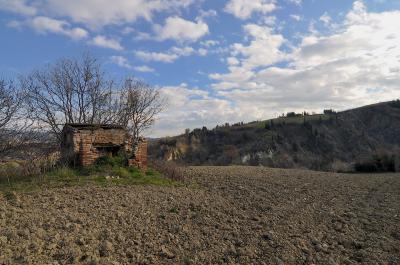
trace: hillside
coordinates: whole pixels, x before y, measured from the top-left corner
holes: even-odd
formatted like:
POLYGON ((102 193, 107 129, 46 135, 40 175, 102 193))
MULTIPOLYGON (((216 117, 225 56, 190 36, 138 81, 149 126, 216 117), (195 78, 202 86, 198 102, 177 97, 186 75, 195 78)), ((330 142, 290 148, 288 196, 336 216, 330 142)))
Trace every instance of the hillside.
POLYGON ((332 112, 314 115, 292 115, 270 120, 243 124, 219 126, 211 130, 205 128, 197 129, 182 135, 154 140, 150 145, 149 152, 152 157, 175 161, 193 165, 224 165, 237 164, 292 168, 306 168, 318 170, 344 170, 356 162, 365 161, 376 155, 396 154, 400 144, 400 101, 393 101, 371 105, 336 113, 332 112))

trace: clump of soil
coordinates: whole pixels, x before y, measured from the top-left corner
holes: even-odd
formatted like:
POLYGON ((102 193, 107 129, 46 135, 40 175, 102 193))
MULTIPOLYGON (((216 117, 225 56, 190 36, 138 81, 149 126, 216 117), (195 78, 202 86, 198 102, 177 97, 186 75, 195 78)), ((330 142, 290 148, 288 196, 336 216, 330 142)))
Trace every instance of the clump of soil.
POLYGON ((0 197, 0 264, 317 264, 400 264, 400 174, 362 175, 348 175, 296 170, 269 169, 254 167, 190 167, 183 170, 189 185, 183 186, 138 186, 101 188, 97 186, 67 188, 15 194, 15 198, 0 197))

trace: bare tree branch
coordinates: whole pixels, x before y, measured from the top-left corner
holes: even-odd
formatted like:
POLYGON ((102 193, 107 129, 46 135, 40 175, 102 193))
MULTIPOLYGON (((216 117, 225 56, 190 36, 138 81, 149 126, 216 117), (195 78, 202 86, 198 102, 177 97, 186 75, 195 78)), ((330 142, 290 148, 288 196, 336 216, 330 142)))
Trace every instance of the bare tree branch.
POLYGON ((141 81, 127 78, 124 83, 121 93, 121 103, 120 101, 121 109, 118 118, 118 122, 126 127, 134 139, 138 139, 143 132, 148 129, 154 124, 156 116, 164 109, 165 101, 157 89, 141 81))
POLYGON ((1 78, 0 83, 0 158, 2 158, 11 150, 21 148, 33 135, 27 133, 31 127, 32 123, 23 106, 24 93, 16 88, 14 81, 7 81, 1 78))
POLYGON ((47 126, 56 137, 60 140, 62 126, 66 123, 108 123, 113 121, 112 102, 112 88, 113 82, 106 79, 97 60, 89 55, 85 55, 81 60, 69 59, 62 59, 42 70, 37 70, 28 76, 24 78, 24 87, 27 92, 27 102, 36 120, 47 126))

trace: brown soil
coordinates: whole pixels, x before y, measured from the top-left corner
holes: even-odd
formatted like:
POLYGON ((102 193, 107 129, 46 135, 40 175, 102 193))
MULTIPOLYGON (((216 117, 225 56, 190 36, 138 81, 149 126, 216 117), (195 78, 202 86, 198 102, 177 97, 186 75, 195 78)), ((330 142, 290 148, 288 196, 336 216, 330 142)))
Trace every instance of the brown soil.
POLYGON ((400 264, 400 174, 364 175, 347 175, 295 170, 270 169, 253 167, 191 167, 184 169, 187 180, 198 184, 181 187, 134 186, 105 188, 93 187, 70 188, 21 194, 13 198, 0 198, 0 264, 278 264, 400 264))

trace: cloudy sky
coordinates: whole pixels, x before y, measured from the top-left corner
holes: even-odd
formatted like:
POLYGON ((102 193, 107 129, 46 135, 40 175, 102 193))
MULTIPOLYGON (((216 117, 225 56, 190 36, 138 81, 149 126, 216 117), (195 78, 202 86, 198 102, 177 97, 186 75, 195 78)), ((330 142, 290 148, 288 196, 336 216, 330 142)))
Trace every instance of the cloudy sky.
POLYGON ((152 136, 172 135, 183 132, 185 128, 210 127, 227 122, 251 121, 267 119, 288 111, 320 111, 325 108, 344 109, 400 97, 400 0, 217 0, 5 0, 0 0, 0 75, 10 77, 27 72, 63 56, 76 57, 88 51, 101 59, 110 75, 117 78, 127 75, 133 75, 159 88, 168 100, 168 107, 160 116, 156 125, 148 134, 152 136))

